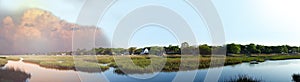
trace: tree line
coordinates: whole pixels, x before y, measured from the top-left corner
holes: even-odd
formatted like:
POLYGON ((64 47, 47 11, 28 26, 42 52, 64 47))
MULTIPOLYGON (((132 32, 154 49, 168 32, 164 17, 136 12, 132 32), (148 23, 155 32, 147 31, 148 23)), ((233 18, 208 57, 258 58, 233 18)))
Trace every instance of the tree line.
POLYGON ((232 43, 233 44, 227 44, 227 53, 236 54, 295 54, 299 52, 299 47, 295 46, 284 45, 276 46, 271 46, 257 45, 252 43, 247 45, 236 44, 232 43))
POLYGON ((195 54, 208 55, 212 54, 212 51, 218 48, 225 48, 228 55, 231 54, 295 54, 299 52, 299 47, 295 46, 284 45, 276 46, 267 46, 255 44, 251 43, 251 44, 244 45, 232 43, 221 46, 210 46, 206 44, 194 46, 190 46, 187 42, 185 42, 180 45, 182 46, 177 45, 161 46, 155 46, 140 48, 135 47, 123 48, 105 48, 99 47, 101 48, 95 48, 91 50, 82 49, 78 49, 76 52, 79 54, 90 55, 88 54, 107 55, 114 55, 112 54, 121 55, 121 54, 128 55, 138 55, 142 53, 145 49, 148 49, 149 50, 149 54, 158 55, 164 54, 173 55, 179 55, 183 53, 188 54, 195 54))

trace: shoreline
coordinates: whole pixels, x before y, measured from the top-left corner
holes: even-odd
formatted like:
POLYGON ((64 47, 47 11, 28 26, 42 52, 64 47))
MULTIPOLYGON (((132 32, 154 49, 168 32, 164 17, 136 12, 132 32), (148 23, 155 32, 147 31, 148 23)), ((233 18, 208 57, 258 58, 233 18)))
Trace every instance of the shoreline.
MULTIPOLYGON (((23 56, 13 56, 1 57, 0 60, 0 66, 3 67, 9 60, 13 61, 18 61, 21 57, 24 58, 23 62, 25 63, 29 63, 38 65, 42 67, 60 70, 74 70, 75 68, 73 57, 74 56, 55 56, 37 55, 33 56, 27 55, 21 55, 23 56), (19 59, 17 60, 17 57, 19 57, 19 59)), ((300 59, 300 55, 267 55, 269 56, 263 55, 265 56, 226 56, 224 63, 217 66, 216 67, 222 66, 226 66, 235 65, 243 63, 249 63, 252 61, 262 62, 269 61, 287 60, 296 59, 300 59)), ((98 61, 95 63, 96 62, 81 61, 78 62, 84 63, 78 67, 90 67, 94 66, 91 64, 98 64, 97 66, 101 66, 96 68, 101 68, 102 72, 112 67, 120 71, 119 68, 114 61, 114 60, 113 56, 96 56, 98 61), (100 64, 107 64, 107 66, 103 66, 99 65, 100 64)), ((167 60, 162 70, 164 72, 174 72, 179 71, 179 69, 181 61, 180 62, 181 57, 177 55, 178 56, 167 56, 166 59, 167 60)), ((143 68, 144 67, 150 65, 151 61, 151 59, 147 56, 141 56, 135 55, 133 56, 119 56, 122 57, 130 57, 132 60, 134 64, 143 68)), ((189 67, 199 67, 194 69, 203 69, 210 68, 211 61, 211 57, 207 56, 199 56, 199 62, 198 66, 196 66, 192 63, 191 64, 191 66, 186 66, 189 67)), ((125 64, 121 66, 127 70, 132 71, 135 73, 134 71, 144 70, 146 69, 138 69, 132 68, 131 64, 126 64, 125 62, 125 64)), ((197 60, 190 60, 190 62, 195 62, 197 62, 197 60)), ((155 66, 151 68, 154 69, 159 69, 155 66)), ((148 72, 153 72, 153 70, 151 71, 148 72)))

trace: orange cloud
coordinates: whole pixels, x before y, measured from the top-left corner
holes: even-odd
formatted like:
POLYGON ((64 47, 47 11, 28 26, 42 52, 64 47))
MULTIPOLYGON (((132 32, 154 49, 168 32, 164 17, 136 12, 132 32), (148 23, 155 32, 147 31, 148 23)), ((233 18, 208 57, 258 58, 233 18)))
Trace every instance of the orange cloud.
POLYGON ((82 26, 75 24, 69 23, 63 20, 61 20, 57 17, 53 15, 49 12, 38 9, 30 9, 26 11, 25 11, 23 15, 20 19, 20 23, 16 24, 13 19, 9 16, 3 19, 2 24, 0 27, 0 44, 5 47, 0 48, 0 54, 14 54, 37 53, 55 52, 64 51, 71 51, 73 46, 72 47, 72 42, 76 44, 75 48, 90 48, 94 43, 90 43, 94 40, 98 40, 96 44, 102 44, 96 46, 100 46, 106 44, 106 42, 103 38, 103 37, 99 28, 94 27, 82 26), (72 41, 73 39, 78 41, 72 41), (74 35, 75 38, 71 37, 74 35), (97 38, 95 39, 94 34, 97 38))

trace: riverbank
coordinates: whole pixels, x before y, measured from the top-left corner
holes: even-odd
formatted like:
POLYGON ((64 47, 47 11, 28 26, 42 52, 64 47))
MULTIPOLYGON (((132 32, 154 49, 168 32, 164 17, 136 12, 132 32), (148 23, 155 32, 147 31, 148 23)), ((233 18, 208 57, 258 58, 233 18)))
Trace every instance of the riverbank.
POLYGON ((18 69, 11 68, 8 68, 4 69, 0 69, 0 82, 27 82, 26 80, 31 77, 31 75, 22 71, 18 69))
POLYGON ((9 60, 17 61, 20 60, 20 57, 14 56, 0 56, 0 67, 1 67, 8 63, 8 59, 9 60))
POLYGON ((0 58, 0 67, 4 66, 7 62, 7 60, 5 59, 0 58))
MULTIPOLYGON (((265 62, 254 65, 247 63, 238 64, 233 66, 229 65, 228 66, 224 66, 223 71, 220 78, 220 81, 239 81, 241 80, 254 78, 256 78, 251 80, 270 81, 278 80, 281 81, 286 81, 292 79, 291 75, 295 73, 299 73, 300 72, 296 69, 299 69, 299 59, 295 59, 297 60, 291 60, 269 61, 265 61, 265 62), (268 77, 268 76, 273 75, 273 71, 278 71, 274 74, 276 74, 276 79, 272 79, 272 77, 268 77), (246 75, 250 77, 238 77, 238 75, 246 75), (274 68, 272 67, 277 67, 277 69, 271 69, 269 68, 274 68), (284 70, 277 70, 279 69, 286 69, 284 70), (258 67, 261 70, 257 70, 258 67)), ((5 65, 9 67, 20 68, 25 68, 29 74, 33 74, 32 78, 30 79, 34 79, 44 77, 48 77, 49 79, 49 73, 51 73, 53 78, 60 78, 55 75, 60 75, 64 74, 66 75, 70 75, 69 72, 74 72, 71 74, 72 78, 72 79, 62 79, 65 80, 72 80, 76 79, 72 77, 75 75, 76 76, 76 71, 70 70, 63 70, 49 69, 44 67, 40 67, 42 66, 38 64, 27 63, 18 61, 8 61, 9 63, 5 65), (42 75, 37 75, 37 73, 39 73, 42 75), (36 71, 38 67, 39 71, 36 71), (57 74, 59 73, 57 72, 61 73, 63 74, 57 74)), ((102 73, 107 75, 111 81, 131 81, 131 80, 127 78, 130 77, 126 75, 136 74, 139 75, 144 75, 145 73, 150 75, 154 73, 150 73, 152 72, 160 72, 160 70, 158 71, 148 68, 142 71, 138 68, 137 70, 135 67, 130 67, 131 65, 121 63, 120 67, 112 68, 102 73), (123 73, 121 69, 120 71, 121 66, 128 72, 123 73), (116 79, 123 79, 121 80, 114 80, 116 79)), ((178 64, 174 62, 179 62, 180 64, 180 56, 171 56, 167 58, 165 58, 167 63, 162 63, 166 65, 161 67, 164 67, 160 76, 158 81, 161 81, 161 79, 171 78, 176 75, 179 71, 178 71, 175 70, 178 64), (166 68, 170 68, 168 69, 174 72, 168 72, 166 68), (175 67, 170 67, 173 66, 175 67)), ((112 56, 93 56, 98 58, 96 59, 100 59, 111 62, 102 65, 111 65, 110 63, 119 61, 120 60, 115 61, 114 58, 119 58, 130 57, 136 65, 138 65, 142 68, 146 67, 152 63, 150 59, 157 60, 156 57, 142 56, 125 56, 117 57, 113 58, 112 56), (113 61, 109 60, 112 59, 113 61)), ((39 57, 36 56, 31 58, 40 58, 39 60, 45 61, 45 59, 41 58, 42 57, 47 57, 47 59, 52 58, 56 58, 55 61, 64 59, 69 61, 68 58, 72 59, 74 57, 72 56, 59 56, 58 59, 56 56, 39 56, 39 57)), ((193 71, 198 71, 197 77, 198 76, 200 77, 195 80, 198 81, 203 81, 204 78, 199 78, 205 75, 208 70, 209 69, 200 69, 198 70, 190 70, 193 71)), ((251 59, 252 57, 247 58, 249 59, 243 59, 244 55, 243 57, 227 57, 227 62, 229 58, 233 60, 236 60, 236 58, 247 61, 251 59)), ((211 57, 206 56, 204 57, 199 57, 203 63, 204 62, 211 57)), ((191 64, 187 66, 193 67, 194 62, 187 62, 191 64)), ((89 74, 93 75, 95 73, 87 72, 80 72, 82 73, 89 74)), ((24 56, 22 56, 22 60, 26 59, 30 60, 24 56)), ((195 58, 189 58, 190 60, 188 61, 194 61, 195 58)), ((163 80, 166 81, 173 81, 170 79, 166 79, 168 80, 163 80)), ((191 72, 189 71, 180 71, 181 72, 191 72)), ((274 57, 281 57, 279 56, 271 56, 274 57)), ((46 60, 48 61, 53 61, 51 60, 46 60)), ((154 62, 156 66, 157 63, 154 62)), ((30 57, 32 56, 28 56, 26 57, 30 57)), ((92 56, 87 56, 90 57, 92 56)), ((77 60, 79 59, 74 59, 77 60)), ((157 64, 160 65, 162 64, 157 64)))
POLYGON ((42 67, 57 69, 64 70, 73 70, 87 72, 98 72, 100 71, 96 69, 102 68, 101 69, 101 71, 105 71, 106 70, 110 68, 107 66, 102 66, 97 64, 100 64, 96 62, 96 59, 91 59, 94 57, 90 56, 86 56, 78 57, 75 60, 73 56, 47 56, 43 55, 41 56, 22 56, 23 60, 24 58, 23 62, 31 63, 40 65, 42 67), (82 58, 83 59, 78 59, 78 58, 82 58), (73 61, 76 60, 76 62, 73 61), (89 58, 86 58, 87 57, 89 58))
MULTIPOLYGON (((57 69, 66 70, 76 70, 76 66, 78 68, 84 69, 95 68, 101 68, 103 72, 111 67, 117 68, 115 72, 119 73, 123 72, 119 69, 121 68, 124 70, 129 71, 133 73, 146 72, 155 72, 161 70, 167 72, 175 71, 179 71, 181 64, 181 56, 179 55, 168 56, 162 57, 166 59, 163 61, 162 60, 159 56, 138 56, 134 55, 130 56, 89 56, 76 57, 76 63, 78 64, 74 64, 74 58, 73 56, 59 56, 33 55, 35 56, 29 55, 23 55, 19 56, 11 56, 1 57, 0 60, 0 65, 4 66, 7 62, 7 60, 12 60, 16 61, 20 59, 22 57, 24 62, 36 64, 41 66, 42 67, 57 69), (130 64, 126 61, 120 61, 118 60, 118 65, 116 64, 115 59, 120 59, 126 57, 131 58, 134 64, 130 64), (163 65, 159 63, 154 62, 154 66, 150 67, 147 66, 151 64, 151 61, 155 61, 165 62, 163 65), (139 66, 141 68, 136 68, 135 65, 139 66), (101 64, 106 64, 105 66, 103 65, 98 65, 101 64), (99 67, 94 67, 96 66, 101 66, 99 67), (78 59, 78 58, 82 58, 83 59, 78 59), (160 67, 163 66, 162 68, 160 67)), ((228 56, 223 60, 225 60, 223 65, 234 65, 239 64, 245 62, 255 61, 259 62, 263 62, 267 60, 275 60, 296 59, 300 59, 300 55, 256 55, 250 56, 239 55, 235 56, 228 56)), ((209 68, 211 63, 211 57, 209 56, 190 56, 191 57, 184 61, 188 65, 184 65, 184 68, 195 69, 202 69, 209 68), (196 58, 198 57, 199 59, 196 58)), ((189 57, 189 56, 185 56, 185 57, 189 57)), ((89 71, 91 70, 86 70, 89 71)))

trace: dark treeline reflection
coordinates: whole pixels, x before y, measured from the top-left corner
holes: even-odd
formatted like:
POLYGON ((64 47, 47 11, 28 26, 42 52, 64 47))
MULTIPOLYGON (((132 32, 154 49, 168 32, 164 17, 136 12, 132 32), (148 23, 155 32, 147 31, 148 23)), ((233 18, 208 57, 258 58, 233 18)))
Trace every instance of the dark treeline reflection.
POLYGON ((300 82, 300 74, 293 74, 292 77, 294 82, 300 82))
POLYGON ((26 82, 27 79, 31 77, 31 75, 24 72, 18 69, 8 68, 4 69, 0 69, 0 82, 26 82))

